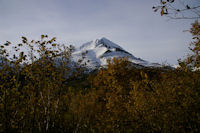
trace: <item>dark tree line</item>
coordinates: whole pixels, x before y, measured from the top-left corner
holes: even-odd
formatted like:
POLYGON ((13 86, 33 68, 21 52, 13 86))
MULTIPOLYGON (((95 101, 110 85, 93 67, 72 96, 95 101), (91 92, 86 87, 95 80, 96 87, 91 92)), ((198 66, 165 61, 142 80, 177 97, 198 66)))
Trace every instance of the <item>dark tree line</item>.
MULTIPOLYGON (((39 41, 30 41, 23 36, 22 43, 12 47, 20 54, 9 56, 5 48, 12 43, 7 42, 1 46, 0 83, 0 132, 200 132, 200 73, 198 69, 195 71, 188 65, 192 62, 182 61, 181 67, 175 70, 159 68, 136 68, 126 59, 115 58, 108 62, 107 68, 103 68, 96 72, 87 74, 83 73, 84 68, 78 64, 75 72, 70 69, 70 57, 73 50, 72 46, 64 48, 57 44, 55 38, 50 39, 46 36, 42 35, 39 41), (30 49, 28 53, 19 49, 23 46, 28 46, 30 49)), ((200 34, 198 33, 199 24, 194 22, 191 32, 195 37, 200 34)), ((198 60, 193 60, 195 67, 198 67, 198 60)), ((192 43, 197 44, 197 40, 192 43)))

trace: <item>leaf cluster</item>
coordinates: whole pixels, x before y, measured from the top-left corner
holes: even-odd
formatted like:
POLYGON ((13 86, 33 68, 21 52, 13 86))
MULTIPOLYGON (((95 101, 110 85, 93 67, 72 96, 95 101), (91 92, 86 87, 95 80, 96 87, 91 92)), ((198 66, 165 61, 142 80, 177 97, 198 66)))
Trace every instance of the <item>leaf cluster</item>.
MULTIPOLYGON (((0 74, 0 132, 200 132, 200 72, 180 69, 174 69, 176 70, 157 68, 137 68, 125 58, 115 58, 109 61, 107 67, 93 73, 85 74, 79 66, 74 72, 70 67, 70 57, 73 50, 73 46, 60 48, 54 39, 48 39, 46 35, 42 35, 41 40, 29 42, 25 37, 22 37, 22 43, 14 49, 26 45, 30 47, 28 55, 25 51, 21 51, 18 57, 8 60, 6 46, 2 44, 1 51, 6 51, 1 53, 0 74), (38 57, 34 58, 36 55, 34 51, 38 52, 38 57)), ((195 34, 199 32, 191 30, 195 34)))

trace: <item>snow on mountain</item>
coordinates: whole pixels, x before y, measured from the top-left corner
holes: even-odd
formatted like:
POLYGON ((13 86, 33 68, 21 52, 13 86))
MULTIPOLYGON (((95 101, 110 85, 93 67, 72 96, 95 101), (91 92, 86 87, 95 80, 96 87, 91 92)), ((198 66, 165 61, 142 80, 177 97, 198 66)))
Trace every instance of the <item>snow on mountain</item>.
POLYGON ((86 67, 93 69, 97 68, 101 66, 105 66, 107 64, 107 60, 109 59, 113 59, 115 57, 128 57, 131 62, 137 65, 143 66, 146 67, 161 67, 161 65, 156 63, 149 63, 149 62, 136 57, 131 54, 118 45, 103 37, 104 38, 94 40, 86 43, 80 46, 80 48, 77 48, 72 54, 73 60, 76 62, 80 62, 78 61, 82 60, 82 64, 86 64, 86 67))

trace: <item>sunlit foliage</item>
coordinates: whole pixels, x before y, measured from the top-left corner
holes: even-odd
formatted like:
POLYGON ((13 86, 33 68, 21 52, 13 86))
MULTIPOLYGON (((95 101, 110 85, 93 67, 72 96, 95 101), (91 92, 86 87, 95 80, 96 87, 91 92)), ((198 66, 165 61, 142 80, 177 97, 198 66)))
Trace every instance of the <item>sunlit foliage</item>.
POLYGON ((109 61, 107 67, 101 69, 92 73, 86 74, 80 66, 74 71, 70 68, 71 64, 70 60, 73 47, 61 47, 61 45, 57 44, 55 38, 49 39, 47 35, 42 35, 40 41, 30 41, 26 38, 22 36, 22 42, 13 48, 19 52, 19 56, 15 55, 11 58, 6 48, 13 44, 9 42, 0 46, 1 57, 0 68, 0 132, 80 132, 200 132, 200 72, 181 69, 175 69, 177 70, 158 68, 136 68, 134 64, 130 63, 128 59, 120 58, 115 58, 109 61), (18 47, 28 46, 29 52, 23 51, 18 47))

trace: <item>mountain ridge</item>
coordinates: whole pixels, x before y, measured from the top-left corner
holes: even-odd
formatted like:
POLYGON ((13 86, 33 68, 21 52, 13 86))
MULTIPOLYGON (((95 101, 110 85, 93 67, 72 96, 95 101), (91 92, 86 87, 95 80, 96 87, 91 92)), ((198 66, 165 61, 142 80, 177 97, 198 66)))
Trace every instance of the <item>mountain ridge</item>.
POLYGON ((82 60, 82 64, 84 64, 90 69, 95 69, 99 67, 104 66, 107 64, 107 60, 109 59, 113 59, 114 57, 118 58, 120 57, 124 58, 128 58, 130 62, 131 62, 137 65, 147 67, 161 67, 161 65, 157 63, 151 63, 140 58, 138 58, 133 55, 122 48, 122 47, 115 43, 104 37, 101 37, 103 38, 93 40, 83 44, 78 48, 76 48, 74 52, 72 54, 73 61, 77 62, 81 60, 82 60))

